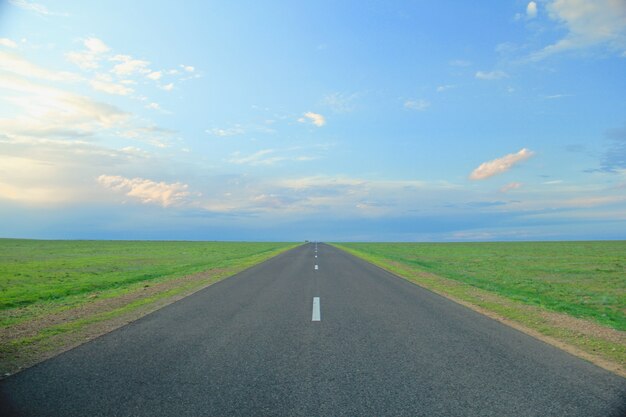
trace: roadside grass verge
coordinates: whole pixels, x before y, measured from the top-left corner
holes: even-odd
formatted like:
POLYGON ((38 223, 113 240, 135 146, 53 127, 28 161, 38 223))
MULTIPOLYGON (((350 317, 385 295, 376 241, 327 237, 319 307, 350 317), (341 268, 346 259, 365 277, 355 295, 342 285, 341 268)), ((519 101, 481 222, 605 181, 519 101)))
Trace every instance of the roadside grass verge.
POLYGON ((522 242, 488 243, 340 243, 335 246, 413 282, 447 297, 626 377, 626 248, 626 241, 600 241, 596 242, 522 242))
POLYGON ((110 241, 45 241, 0 239, 0 377, 31 365, 114 329, 205 287, 298 245, 293 243, 110 241))

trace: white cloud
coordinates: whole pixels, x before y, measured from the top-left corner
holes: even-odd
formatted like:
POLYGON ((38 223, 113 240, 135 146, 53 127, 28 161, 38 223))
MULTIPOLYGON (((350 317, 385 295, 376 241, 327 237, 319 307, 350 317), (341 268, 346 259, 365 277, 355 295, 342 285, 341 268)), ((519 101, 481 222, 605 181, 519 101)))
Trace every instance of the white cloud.
POLYGON ((139 127, 123 131, 119 133, 119 136, 124 138, 136 140, 145 143, 149 144, 158 148, 167 148, 172 146, 172 140, 177 133, 176 131, 156 126, 150 126, 146 127, 139 127))
POLYGON ((53 12, 48 9, 44 6, 40 4, 35 3, 24 0, 9 0, 9 3, 13 5, 21 8, 25 10, 32 11, 39 14, 49 16, 68 16, 68 14, 66 13, 53 12))
POLYGON ((0 199, 9 200, 18 202, 31 204, 63 202, 68 199, 67 192, 58 189, 60 187, 52 187, 45 181, 57 174, 57 168, 48 162, 20 156, 8 155, 0 155, 0 199))
POLYGON ((133 89, 125 86, 126 85, 106 81, 95 79, 90 81, 90 85, 96 90, 108 93, 108 94, 119 95, 125 96, 133 93, 134 91, 133 89))
POLYGON ((522 187, 524 185, 521 183, 517 182, 513 182, 508 184, 500 188, 499 192, 504 193, 506 193, 512 190, 518 189, 522 187))
POLYGON ((475 78, 483 80, 496 80, 509 77, 508 76, 508 74, 504 72, 499 70, 495 70, 495 71, 488 72, 480 71, 476 72, 475 77, 475 78))
POLYGON ((0 46, 2 46, 10 48, 17 48, 17 43, 16 43, 10 39, 6 38, 0 38, 0 46))
POLYGON ((83 51, 71 51, 65 54, 66 59, 83 69, 95 69, 99 67, 99 62, 103 59, 102 55, 111 50, 103 41, 97 38, 91 37, 84 40, 83 45, 87 48, 83 51))
POLYGON ((324 96, 323 104, 329 107, 333 112, 338 113, 346 113, 350 112, 354 110, 354 101, 358 98, 359 94, 347 94, 336 92, 324 96))
POLYGON ((417 100, 409 100, 405 101, 404 106, 405 108, 418 111, 424 111, 430 107, 431 103, 426 100, 421 99, 417 100))
POLYGON ((534 1, 530 1, 532 2, 529 2, 526 8, 526 14, 529 19, 532 19, 536 17, 537 15, 537 3, 534 1))
POLYGON ((562 204, 566 206, 577 207, 593 207, 609 205, 626 201, 626 196, 614 196, 604 196, 582 197, 578 197, 563 201, 562 204))
POLYGON ((85 70, 90 69, 95 69, 99 67, 98 58, 93 54, 88 52, 84 52, 70 51, 65 54, 66 59, 80 68, 85 70))
POLYGON ((178 182, 174 183, 156 182, 148 179, 138 178, 127 178, 115 175, 100 175, 97 179, 98 183, 104 187, 117 192, 123 193, 128 196, 139 200, 145 204, 157 204, 166 207, 179 205, 183 204, 190 194, 188 190, 188 185, 178 182))
POLYGON ((146 108, 148 108, 154 110, 162 110, 160 105, 159 104, 155 102, 152 102, 147 105, 146 104, 146 108))
POLYGON ((286 161, 305 162, 317 159, 319 158, 317 156, 307 155, 294 155, 294 151, 301 151, 302 149, 298 147, 297 147, 280 150, 272 149, 264 149, 256 152, 250 155, 245 156, 238 152, 234 152, 228 162, 239 165, 262 166, 266 166, 273 165, 279 162, 286 161))
POLYGON ((326 121, 324 116, 320 114, 312 112, 308 112, 304 113, 303 117, 298 119, 298 121, 302 123, 306 123, 308 121, 318 127, 323 127, 326 123, 326 121))
POLYGON ((7 75, 0 77, 0 87, 20 94, 3 98, 19 112, 18 116, 8 119, 0 119, 0 131, 6 134, 37 136, 45 135, 51 132, 63 132, 70 137, 93 134, 97 130, 118 126, 126 121, 129 115, 114 106, 94 101, 89 98, 77 95, 61 89, 46 86, 35 83, 23 78, 7 75))
POLYGON ((162 72, 160 71, 153 71, 147 75, 147 78, 154 80, 159 80, 162 76, 162 72))
POLYGON ((352 216, 356 214, 360 216, 377 216, 394 213, 404 213, 424 201, 429 185, 420 181, 368 180, 342 176, 330 176, 321 175, 308 177, 294 178, 278 180, 264 186, 259 194, 274 196, 271 207, 261 204, 253 208, 261 210, 273 211, 282 214, 297 213, 295 214, 309 213, 332 209, 336 213, 342 213, 352 216))
POLYGON ((303 190, 317 188, 355 186, 361 186, 366 185, 367 181, 360 179, 338 176, 340 177, 318 176, 313 176, 309 177, 305 177, 283 180, 278 183, 281 187, 297 190, 303 190))
POLYGON ((181 66, 185 71, 189 72, 193 72, 195 71, 195 67, 181 64, 181 66))
POLYGON ((147 68, 150 64, 150 62, 143 60, 135 59, 131 56, 127 55, 116 55, 110 59, 115 62, 121 62, 120 64, 116 64, 111 71, 115 74, 119 76, 126 76, 136 74, 134 73, 146 74, 151 72, 151 70, 147 68))
POLYGON ((564 38, 531 55, 532 59, 539 60, 556 53, 592 47, 598 45, 605 45, 619 53, 623 52, 626 47, 626 3, 622 0, 552 0, 546 5, 549 17, 565 26, 568 32, 564 38))
POLYGON ((241 126, 237 125, 230 128, 214 128, 205 130, 205 132, 219 137, 226 137, 239 135, 245 133, 245 130, 241 126))
POLYGON ((440 85, 442 86, 438 86, 436 90, 438 92, 443 92, 452 89, 456 87, 455 85, 440 85))
POLYGON ((91 37, 84 40, 84 44, 87 49, 91 52, 95 54, 107 53, 110 49, 103 41, 97 38, 91 37))
POLYGON ((81 78, 75 74, 67 72, 49 70, 34 64, 19 56, 11 53, 0 51, 0 71, 3 71, 15 74, 22 77, 35 78, 51 81, 76 81, 81 78))
POLYGON ((514 154, 509 154, 497 159, 483 163, 470 174, 469 178, 473 180, 482 180, 497 174, 503 173, 511 169, 514 165, 523 161, 533 156, 534 152, 524 148, 514 154))
POLYGON ((54 132, 50 135, 39 137, 0 136, 0 199, 8 199, 20 204, 49 206, 51 205, 84 202, 93 203, 107 198, 98 187, 94 187, 93 180, 104 169, 122 168, 131 164, 135 166, 148 163, 150 155, 136 148, 113 149, 82 140, 70 140, 54 138, 54 132))
POLYGON ((554 94, 552 95, 544 95, 543 98, 547 100, 551 100, 563 98, 572 97, 572 95, 570 94, 554 94))
POLYGON ((166 91, 172 91, 174 89, 174 85, 173 83, 169 83, 169 84, 164 85, 160 87, 162 89, 166 91))
POLYGON ((240 152, 235 152, 232 158, 227 161, 234 164, 243 165, 272 165, 278 162, 282 161, 286 159, 285 157, 277 156, 269 156, 275 154, 276 151, 272 149, 264 149, 247 156, 241 156, 240 152))

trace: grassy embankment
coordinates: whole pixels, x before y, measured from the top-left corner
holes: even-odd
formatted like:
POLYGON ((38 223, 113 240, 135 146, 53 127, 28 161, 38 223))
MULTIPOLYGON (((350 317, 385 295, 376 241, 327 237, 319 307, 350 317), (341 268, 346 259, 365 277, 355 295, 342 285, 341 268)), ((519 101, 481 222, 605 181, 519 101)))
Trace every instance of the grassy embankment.
POLYGON ((336 246, 418 284, 469 306, 625 376, 626 372, 626 241, 599 241, 593 242, 434 243, 343 243, 336 246))
POLYGON ((297 245, 290 243, 185 242, 107 241, 48 241, 0 239, 0 376, 31 364, 135 319, 195 291, 267 259, 297 245))

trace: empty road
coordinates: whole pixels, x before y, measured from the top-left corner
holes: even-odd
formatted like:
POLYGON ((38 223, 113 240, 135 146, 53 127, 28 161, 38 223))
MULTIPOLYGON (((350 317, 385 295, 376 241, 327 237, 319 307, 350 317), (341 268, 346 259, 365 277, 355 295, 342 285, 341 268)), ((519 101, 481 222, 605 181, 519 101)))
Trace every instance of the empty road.
POLYGON ((410 283, 328 245, 310 243, 287 252, 77 348, 6 379, 0 382, 0 415, 49 416, 485 416, 541 416, 622 417, 626 415, 626 380, 410 283))

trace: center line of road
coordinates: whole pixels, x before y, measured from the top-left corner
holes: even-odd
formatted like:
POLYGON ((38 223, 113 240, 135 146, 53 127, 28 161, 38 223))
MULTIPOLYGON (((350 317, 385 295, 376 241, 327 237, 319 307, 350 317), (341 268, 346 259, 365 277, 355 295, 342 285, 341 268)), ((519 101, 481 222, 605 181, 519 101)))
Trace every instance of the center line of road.
POLYGON ((313 269, 318 270, 318 265, 315 265, 315 268, 313 269))
POLYGON ((312 319, 312 321, 321 321, 320 312, 320 298, 318 297, 314 297, 313 300, 312 319))

